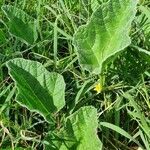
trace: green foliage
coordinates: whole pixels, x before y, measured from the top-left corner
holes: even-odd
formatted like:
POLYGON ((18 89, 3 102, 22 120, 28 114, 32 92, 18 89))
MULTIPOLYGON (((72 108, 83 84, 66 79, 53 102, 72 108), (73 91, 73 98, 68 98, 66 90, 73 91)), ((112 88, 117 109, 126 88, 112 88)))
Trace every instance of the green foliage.
POLYGON ((100 5, 100 1, 98 0, 91 0, 91 7, 93 11, 94 11, 99 8, 100 5))
MULTIPOLYGON (((52 149, 66 150, 70 149, 81 150, 92 150, 90 149, 97 150, 101 150, 102 148, 102 144, 97 135, 97 129, 98 125, 97 112, 96 108, 90 106, 86 106, 81 108, 80 109, 65 119, 65 124, 60 134, 62 136, 58 137, 62 140, 54 139, 53 145, 56 145, 52 147, 51 146, 49 142, 49 145, 46 145, 46 150, 54 148, 52 149)), ((51 140, 50 136, 48 136, 46 140, 49 141, 51 140)))
POLYGON ((77 52, 79 56, 79 61, 83 68, 95 74, 99 74, 101 73, 103 68, 104 68, 104 63, 107 64, 108 59, 122 50, 128 46, 131 42, 131 41, 128 35, 129 34, 129 30, 131 26, 131 22, 133 21, 136 11, 136 9, 137 1, 129 0, 110 0, 109 2, 100 6, 93 14, 90 20, 87 25, 81 26, 75 34, 74 37, 74 42, 76 49, 77 47, 77 52))
POLYGON ((67 140, 63 142, 65 143, 61 145, 60 150, 74 149, 79 150, 88 150, 92 149, 94 150, 98 150, 102 149, 102 144, 99 140, 97 134, 98 121, 97 118, 97 111, 94 107, 90 107, 90 106, 88 107, 84 107, 79 109, 79 110, 68 117, 66 119, 65 128, 64 126, 65 134, 64 139, 66 139, 67 140), (67 142, 69 141, 76 141, 74 142, 67 142))
POLYGON ((21 39, 29 44, 33 44, 37 39, 37 33, 36 20, 32 18, 32 17, 28 15, 23 11, 22 10, 10 5, 4 5, 2 8, 2 9, 5 13, 9 20, 7 24, 9 32, 15 36, 21 39))
POLYGON ((77 1, 59 0, 29 0, 2 0, 0 3, 1 7, 0 14, 0 111, 0 149, 14 149, 61 150, 111 150, 115 149, 122 150, 131 150, 135 149, 146 150, 150 150, 150 95, 150 41, 150 4, 149 0, 81 0, 77 1))
POLYGON ((53 113, 59 111, 65 104, 64 94, 65 90, 65 85, 64 80, 62 76, 56 73, 51 73, 46 70, 40 63, 33 61, 17 58, 8 62, 7 63, 7 67, 8 65, 10 75, 11 75, 15 82, 18 90, 18 94, 16 98, 17 101, 22 105, 30 109, 30 110, 39 112, 49 121, 51 121, 51 113, 53 113))

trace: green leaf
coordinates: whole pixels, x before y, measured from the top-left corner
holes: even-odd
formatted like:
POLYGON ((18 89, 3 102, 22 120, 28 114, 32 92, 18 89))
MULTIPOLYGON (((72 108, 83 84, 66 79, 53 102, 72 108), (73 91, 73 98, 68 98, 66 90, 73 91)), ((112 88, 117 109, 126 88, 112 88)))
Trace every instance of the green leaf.
POLYGON ((7 66, 9 70, 9 73, 14 81, 18 90, 18 93, 16 99, 20 104, 26 107, 30 110, 39 112, 41 114, 49 121, 51 120, 51 113, 54 113, 60 110, 65 104, 65 97, 64 99, 65 91, 65 85, 63 77, 60 74, 56 73, 51 73, 46 70, 40 63, 35 61, 27 60, 21 58, 17 58, 7 62, 7 66))
POLYGON ((60 150, 69 150, 67 149, 74 150, 101 150, 102 148, 102 144, 97 135, 98 120, 97 117, 97 111, 94 107, 90 106, 86 106, 81 108, 80 109, 71 115, 66 119, 66 121, 64 129, 65 131, 63 144, 61 145, 60 150))
POLYGON ((32 44, 36 41, 38 37, 37 33, 36 20, 32 18, 32 17, 27 14, 22 10, 10 5, 4 5, 2 8, 2 9, 6 15, 8 17, 9 21, 7 24, 8 28, 10 33, 19 38, 23 40, 23 41, 29 43, 27 44, 32 44))
POLYGON ((137 0, 111 0, 106 3, 104 3, 93 13, 91 18, 89 22, 85 25, 81 26, 77 31, 74 36, 74 44, 77 50, 77 54, 79 58, 79 61, 82 67, 86 70, 95 74, 100 74, 105 66, 108 62, 107 61, 108 59, 127 47, 131 42, 129 35, 129 30, 131 26, 131 22, 132 22, 135 16, 136 10, 137 0))

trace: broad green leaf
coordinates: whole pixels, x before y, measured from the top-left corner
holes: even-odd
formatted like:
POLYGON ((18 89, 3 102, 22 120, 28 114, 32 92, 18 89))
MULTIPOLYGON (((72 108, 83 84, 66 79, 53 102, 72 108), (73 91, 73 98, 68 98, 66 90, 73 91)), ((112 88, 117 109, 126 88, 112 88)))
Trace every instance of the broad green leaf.
POLYGON ((65 101, 64 97, 65 93, 65 85, 63 77, 60 74, 56 73, 51 73, 46 70, 40 63, 35 61, 27 60, 21 58, 17 58, 7 62, 7 66, 9 70, 9 73, 14 81, 18 90, 18 94, 16 98, 17 102, 26 107, 32 111, 36 111, 43 115, 47 120, 48 121, 50 121, 51 115, 51 113, 54 113, 58 111, 65 105, 65 101))
POLYGON ((90 20, 87 24, 80 27, 77 31, 74 36, 74 44, 77 50, 77 52, 81 66, 86 70, 95 74, 100 74, 107 63, 108 59, 127 47, 131 42, 129 35, 129 30, 131 26, 131 22, 132 22, 135 16, 136 10, 137 0, 110 0, 106 3, 103 3, 92 15, 91 19, 90 20))
POLYGON ((66 119, 66 121, 64 129, 65 130, 64 137, 65 140, 64 140, 62 145, 60 146, 60 150, 66 150, 70 149, 81 150, 101 150, 102 148, 102 144, 98 137, 97 132, 98 123, 97 114, 97 109, 91 106, 86 106, 81 108, 80 109, 71 115, 66 119))
POLYGON ((2 9, 6 15, 8 17, 9 21, 7 25, 8 25, 8 30, 9 28, 10 33, 26 42, 29 44, 33 44, 36 40, 38 35, 37 36, 36 24, 36 20, 32 18, 32 17, 27 14, 22 10, 10 5, 4 5, 2 8, 2 9))

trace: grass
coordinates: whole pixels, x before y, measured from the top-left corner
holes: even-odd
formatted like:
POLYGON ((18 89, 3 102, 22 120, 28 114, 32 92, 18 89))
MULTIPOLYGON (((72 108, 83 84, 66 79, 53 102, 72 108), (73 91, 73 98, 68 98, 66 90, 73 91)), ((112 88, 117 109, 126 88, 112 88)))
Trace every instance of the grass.
POLYGON ((96 107, 98 111, 99 126, 98 135, 104 146, 104 150, 136 150, 140 147, 143 149, 150 150, 150 71, 150 58, 145 59, 138 50, 139 48, 149 50, 150 46, 150 4, 149 0, 140 1, 138 5, 138 11, 134 20, 130 34, 133 43, 120 55, 114 60, 116 61, 110 63, 105 71, 105 83, 103 92, 98 94, 92 89, 99 77, 97 76, 92 76, 81 68, 78 62, 74 47, 72 43, 73 36, 79 26, 86 23, 89 19, 92 13, 90 0, 80 0, 76 1, 60 0, 41 0, 37 1, 31 0, 1 0, 0 6, 7 4, 13 5, 23 10, 29 15, 36 19, 36 23, 38 31, 38 38, 36 42, 31 45, 25 43, 11 34, 7 27, 8 20, 2 10, 0 10, 0 149, 15 149, 20 146, 23 149, 44 149, 45 138, 49 130, 55 135, 56 133, 55 128, 59 129, 62 124, 64 118, 81 107, 88 105, 92 105, 96 107), (30 111, 16 103, 15 99, 16 89, 13 82, 9 77, 5 62, 16 57, 21 57, 41 62, 49 71, 55 71, 63 75, 66 83, 66 93, 65 97, 66 101, 66 106, 56 116, 57 123, 51 125, 46 122, 38 113, 30 111))

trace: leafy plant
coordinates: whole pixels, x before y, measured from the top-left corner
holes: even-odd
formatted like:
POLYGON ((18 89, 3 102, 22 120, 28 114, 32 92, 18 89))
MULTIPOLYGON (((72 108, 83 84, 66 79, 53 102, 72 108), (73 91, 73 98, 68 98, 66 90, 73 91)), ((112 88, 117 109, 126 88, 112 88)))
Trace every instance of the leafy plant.
MULTIPOLYGON (((97 150, 102 149, 102 144, 100 140, 98 139, 97 132, 98 123, 97 116, 97 112, 96 108, 90 106, 86 106, 81 108, 80 109, 65 119, 65 124, 60 133, 61 136, 59 138, 62 140, 55 139, 51 139, 49 135, 47 138, 47 141, 54 141, 53 145, 55 145, 55 147, 54 149, 64 150, 71 149, 81 150, 92 149, 97 150), (55 142, 56 141, 58 142, 55 142)), ((47 144, 46 149, 52 149, 52 146, 47 144)))
POLYGON ((38 37, 37 33, 37 29, 36 20, 27 14, 22 10, 10 5, 4 5, 2 8, 2 9, 8 18, 9 20, 7 24, 8 28, 10 33, 26 42, 29 44, 33 44, 37 39, 38 37))
POLYGON ((129 35, 129 30, 131 27, 131 22, 133 21, 136 11, 137 0, 133 1, 134 0, 111 0, 105 4, 101 5, 93 14, 90 20, 87 24, 80 27, 77 31, 74 36, 74 44, 77 49, 77 53, 79 57, 79 61, 82 67, 92 73, 96 74, 100 74, 107 63, 109 62, 108 59, 127 47, 131 42, 129 35))
MULTIPOLYGON (((28 108, 29 110, 38 112, 44 116, 47 121, 52 122, 52 115, 60 110, 65 105, 64 94, 65 88, 65 84, 62 76, 56 73, 49 73, 40 63, 33 61, 17 58, 6 63, 8 67, 10 75, 15 81, 18 92, 16 99, 20 104, 28 108)), ((62 143, 59 149, 63 150, 69 148, 73 148, 80 150, 86 149, 90 149, 94 148, 96 150, 103 146, 96 135, 98 123, 97 118, 97 112, 95 108, 91 107, 83 108, 77 112, 66 118, 66 123, 64 129, 64 139, 67 139, 65 144, 62 143), (93 138, 89 139, 89 134, 93 138), (74 141, 70 146, 70 141, 74 141), (90 123, 92 119, 92 124, 90 123)))
POLYGON ((12 77, 16 83, 16 86, 18 90, 18 94, 16 100, 22 105, 32 110, 40 112, 48 121, 51 121, 51 113, 54 113, 60 110, 65 105, 65 101, 64 97, 65 93, 65 85, 64 80, 62 76, 56 73, 49 73, 40 63, 33 61, 16 58, 16 59, 8 61, 7 65, 9 69, 9 72, 12 77))
POLYGON ((81 0, 77 1, 59 0, 42 0, 36 1, 32 0, 28 1, 24 0, 2 0, 0 3, 2 7, 0 11, 0 73, 0 149, 4 150, 7 149, 63 150, 110 150, 114 149, 127 150, 139 149, 141 150, 150 149, 150 138, 149 134, 150 126, 150 111, 149 94, 150 66, 149 37, 150 29, 149 8, 150 4, 149 0, 81 0))

